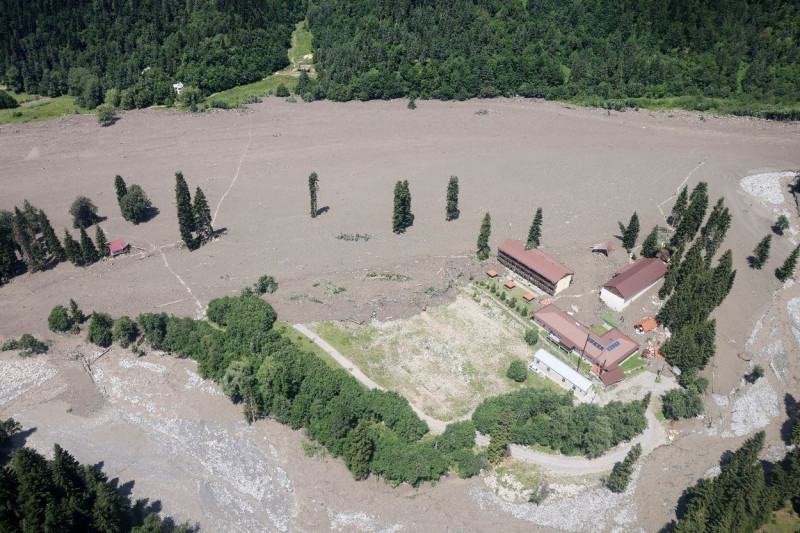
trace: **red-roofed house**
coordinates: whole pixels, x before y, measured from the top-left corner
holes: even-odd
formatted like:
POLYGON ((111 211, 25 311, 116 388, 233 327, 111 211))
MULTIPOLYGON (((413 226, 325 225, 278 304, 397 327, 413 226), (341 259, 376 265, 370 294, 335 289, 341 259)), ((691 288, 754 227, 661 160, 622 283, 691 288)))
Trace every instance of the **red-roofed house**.
POLYGON ((666 273, 666 266, 660 259, 652 258, 646 258, 631 264, 601 287, 600 299, 614 310, 620 312, 632 302, 659 281, 666 273))
POLYGON ((634 325, 634 329, 636 332, 641 334, 646 333, 656 328, 658 325, 657 321, 653 318, 646 318, 634 325))
POLYGON ((525 246, 523 242, 517 240, 509 239, 502 243, 498 249, 498 261, 511 270, 549 294, 554 295, 567 288, 571 283, 574 271, 563 265, 547 254, 538 249, 525 250, 525 246))
POLYGON ((118 239, 108 243, 109 248, 111 257, 119 255, 127 251, 128 245, 123 239, 118 239))

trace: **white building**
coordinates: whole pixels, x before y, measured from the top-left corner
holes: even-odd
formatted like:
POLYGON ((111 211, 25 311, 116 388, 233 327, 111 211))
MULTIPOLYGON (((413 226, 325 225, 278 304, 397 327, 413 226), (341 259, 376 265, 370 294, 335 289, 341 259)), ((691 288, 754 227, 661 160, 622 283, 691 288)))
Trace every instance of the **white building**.
POLYGON ((621 312, 632 302, 656 284, 666 273, 666 266, 660 259, 648 258, 636 262, 628 266, 603 285, 600 292, 600 299, 613 310, 621 312))

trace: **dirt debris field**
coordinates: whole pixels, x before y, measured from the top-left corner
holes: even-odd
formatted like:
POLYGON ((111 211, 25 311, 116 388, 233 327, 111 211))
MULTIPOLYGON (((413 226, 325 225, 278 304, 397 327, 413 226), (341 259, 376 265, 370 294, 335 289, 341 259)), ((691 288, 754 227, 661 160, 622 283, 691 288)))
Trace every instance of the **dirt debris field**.
MULTIPOLYGON (((294 104, 271 98, 248 111, 195 115, 151 110, 128 112, 113 127, 99 128, 92 116, 72 116, 53 122, 0 127, 0 209, 10 209, 26 200, 46 211, 58 233, 70 226, 69 205, 80 194, 97 203, 108 239, 123 238, 135 246, 132 254, 81 269, 66 265, 15 280, 0 289, 0 337, 5 338, 29 332, 55 343, 49 355, 23 361, 8 353, 0 358, 0 417, 16 416, 29 431, 26 442, 46 451, 57 440, 84 462, 104 462, 104 471, 122 484, 133 482, 133 494, 160 500, 166 515, 199 521, 207 532, 234 523, 239 531, 401 531, 564 530, 653 531, 672 519, 679 492, 716 468, 721 456, 759 428, 766 429, 770 457, 781 455, 786 394, 800 398, 800 284, 780 285, 771 274, 796 242, 800 221, 784 172, 800 168, 800 125, 681 112, 612 112, 525 100, 475 100, 467 102, 422 102, 411 112, 404 101, 294 104), (117 316, 152 311, 199 316, 211 298, 235 293, 267 272, 281 283, 270 299, 282 319, 293 323, 347 320, 364 323, 412 317, 425 308, 452 301, 457 289, 436 290, 498 265, 473 260, 478 228, 485 211, 492 213, 492 250, 507 237, 524 239, 536 207, 544 207, 543 248, 576 271, 575 283, 556 302, 590 323, 602 308, 595 291, 627 262, 620 249, 607 258, 589 254, 589 246, 618 234, 617 224, 638 211, 643 236, 668 213, 678 187, 708 181, 711 203, 723 195, 735 216, 724 246, 732 248, 738 273, 733 292, 717 311, 717 356, 705 373, 712 382, 706 419, 677 423, 675 440, 646 457, 626 495, 613 495, 590 480, 537 506, 503 498, 490 481, 446 479, 433 487, 391 489, 375 480, 355 484, 339 460, 304 457, 300 449, 302 434, 266 420, 247 428, 240 411, 210 384, 197 378, 191 362, 150 355, 140 360, 114 349, 92 365, 92 377, 71 357, 77 340, 63 340, 46 330, 46 316, 53 306, 75 298, 85 311, 102 310, 117 316), (208 198, 216 226, 228 234, 192 253, 180 248, 174 203, 174 173, 182 169, 191 189, 200 185, 208 198), (116 173, 143 187, 161 213, 137 227, 121 219, 112 184, 116 173), (415 223, 404 236, 391 234, 392 189, 397 179, 409 179, 415 223), (793 225, 784 237, 773 239, 771 259, 763 271, 749 270, 745 259, 782 212, 793 225), (452 173, 460 178, 460 219, 445 223, 445 189, 452 173), (307 175, 315 170, 320 176, 319 206, 329 209, 313 221, 308 215, 307 175), (756 363, 768 373, 753 386, 740 379, 756 363), (368 234, 370 240, 346 241, 337 235, 368 234), (368 273, 387 274, 386 282, 367 279, 368 273)), ((629 324, 656 310, 648 294, 624 312, 629 324)))

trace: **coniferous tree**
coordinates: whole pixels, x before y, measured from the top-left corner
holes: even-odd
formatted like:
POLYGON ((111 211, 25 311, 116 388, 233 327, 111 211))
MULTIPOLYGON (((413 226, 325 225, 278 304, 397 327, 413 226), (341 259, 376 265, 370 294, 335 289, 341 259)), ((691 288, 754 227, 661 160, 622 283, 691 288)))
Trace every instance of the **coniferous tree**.
POLYGON ((368 478, 370 471, 369 465, 372 457, 374 447, 369 435, 366 421, 362 418, 358 423, 349 433, 347 437, 347 443, 345 453, 345 458, 355 480, 362 480, 368 478))
POLYGON ((404 227, 407 228, 413 226, 414 216, 411 209, 411 198, 408 180, 403 180, 403 192, 402 196, 403 200, 403 205, 404 227))
POLYGON ((713 296, 711 308, 708 311, 709 314, 713 308, 719 306, 724 300, 732 288, 735 278, 736 272, 733 268, 732 252, 729 248, 720 258, 716 267, 712 269, 710 290, 713 296))
POLYGON ((84 227, 80 227, 80 248, 84 266, 90 265, 94 263, 99 259, 99 255, 94 243, 88 235, 84 227))
POLYGON ((637 443, 630 450, 623 461, 614 466, 606 484, 612 492, 619 493, 624 492, 628 485, 632 474, 634 465, 641 455, 642 451, 641 444, 637 443))
POLYGON ((491 232, 491 218, 489 213, 487 212, 484 217, 481 225, 477 242, 477 256, 479 260, 483 260, 488 259, 490 252, 490 248, 488 243, 491 232))
POLYGON ((64 249, 57 237, 51 224, 43 210, 39 210, 39 225, 42 231, 45 243, 49 253, 56 262, 66 261, 67 257, 64 249))
POLYGON ((72 321, 77 324, 83 323, 87 317, 85 315, 74 300, 75 299, 70 299, 69 304, 70 312, 70 316, 72 321))
POLYGON ((494 466, 500 463, 507 454, 510 442, 512 422, 510 411, 503 411, 500 415, 490 435, 490 442, 487 448, 486 457, 489 463, 494 466))
POLYGON ((191 198, 188 186, 181 171, 175 173, 176 183, 175 187, 177 212, 180 233, 182 239, 187 247, 191 250, 195 248, 195 241, 192 233, 196 230, 196 220, 193 212, 191 198))
POLYGON ((73 227, 76 229, 89 227, 100 219, 97 214, 97 208, 91 200, 84 196, 78 196, 72 204, 69 211, 73 218, 73 227))
POLYGON ((39 271, 45 264, 45 255, 39 244, 27 219, 16 206, 13 221, 13 235, 18 247, 21 251, 23 260, 31 272, 39 271))
POLYGON ((760 241, 754 250, 751 259, 751 266, 760 270, 767 261, 769 257, 772 236, 768 234, 760 241))
POLYGON ((773 227, 774 231, 779 235, 783 235, 784 231, 790 227, 790 223, 788 218, 783 214, 778 217, 776 222, 773 227))
POLYGON ((672 292, 675 286, 681 261, 681 257, 683 252, 683 248, 682 246, 671 254, 670 263, 669 263, 663 284, 659 291, 658 296, 662 300, 667 298, 672 292))
POLYGON ((446 221, 455 220, 459 215, 458 201, 459 193, 459 189, 458 176, 452 175, 449 179, 446 196, 446 221))
POLYGON ((401 233, 405 231, 404 223, 403 204, 403 188, 402 181, 397 181, 394 191, 394 203, 392 221, 393 233, 401 233))
POLYGON ((312 218, 316 218, 318 213, 317 202, 317 193, 319 189, 318 176, 316 172, 312 172, 309 176, 308 180, 308 184, 310 196, 310 214, 312 218))
POLYGON ((67 259, 75 266, 82 266, 84 263, 80 245, 71 235, 65 227, 64 232, 64 248, 67 259))
POLYGON ((530 227, 525 249, 539 248, 541 235, 541 228, 543 220, 542 208, 538 207, 536 212, 534 218, 530 227))
POLYGON ((123 197, 128 193, 126 184, 124 180, 120 175, 116 175, 114 183, 115 187, 117 200, 118 200, 118 204, 122 207, 122 201, 123 197))
POLYGON ((17 266, 18 260, 16 254, 16 247, 14 239, 13 220, 15 216, 8 211, 0 210, 0 286, 7 280, 19 273, 17 266))
POLYGON ((108 246, 108 242, 105 234, 101 227, 97 224, 96 230, 95 242, 97 251, 100 258, 107 257, 110 255, 110 250, 108 246))
POLYGON ((728 208, 724 206, 724 198, 721 197, 713 209, 706 224, 701 231, 701 236, 706 252, 706 262, 709 266, 714 255, 723 241, 727 231, 730 227, 732 217, 728 208))
POLYGON ((197 240, 198 244, 203 244, 209 241, 213 236, 213 230, 210 210, 204 194, 201 188, 197 187, 194 200, 193 211, 195 219, 195 227, 198 234, 197 240))
POLYGON ((706 182, 699 182, 695 187, 689 197, 689 202, 684 215, 671 240, 672 246, 678 246, 681 242, 686 243, 694 239, 703 222, 708 205, 708 191, 706 182))
POLYGON ((622 233, 622 245, 629 254, 634 247, 640 230, 638 215, 635 211, 629 221, 627 227, 620 222, 617 222, 622 233))
POLYGON ((137 224, 145 220, 152 205, 150 200, 142 188, 136 184, 132 184, 123 197, 120 206, 123 217, 134 224, 137 224))
POLYGON ((800 245, 798 245, 790 254, 779 269, 776 270, 776 275, 781 282, 784 282, 794 275, 795 270, 800 252, 800 245))
POLYGON ((672 227, 678 227, 686 211, 688 203, 688 187, 685 185, 679 194, 673 207, 671 212, 672 218, 672 227))
POLYGON ((660 250, 658 239, 658 226, 655 225, 642 244, 641 255, 646 258, 655 258, 660 250))
POLYGON ((25 198, 23 205, 22 212, 28 225, 30 232, 34 236, 42 231, 39 221, 39 212, 40 210, 35 207, 25 198))

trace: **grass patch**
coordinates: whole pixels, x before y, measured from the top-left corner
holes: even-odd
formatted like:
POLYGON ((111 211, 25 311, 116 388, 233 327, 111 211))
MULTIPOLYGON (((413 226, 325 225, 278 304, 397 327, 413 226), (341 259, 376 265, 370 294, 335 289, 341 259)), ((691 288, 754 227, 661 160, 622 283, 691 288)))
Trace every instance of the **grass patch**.
POLYGON ((627 360, 620 366, 626 373, 633 370, 646 366, 647 362, 643 359, 640 352, 636 352, 627 360))
POLYGON ((600 336, 604 335, 607 331, 610 331, 608 329, 601 325, 593 325, 589 327, 591 331, 600 336))
POLYGON ((378 281, 406 282, 411 280, 412 278, 406 275, 394 273, 382 273, 370 272, 366 274, 365 278, 369 280, 378 281))
POLYGON ((41 97, 25 93, 14 93, 9 90, 9 94, 21 104, 19 108, 0 110, 0 124, 11 124, 41 121, 57 119, 70 114, 88 114, 91 112, 77 106, 74 101, 75 97, 66 95, 55 98, 41 97))
POLYGON ((764 533, 795 533, 800 530, 800 517, 792 510, 788 508, 779 510, 773 513, 771 520, 760 529, 759 532, 764 533))
POLYGON ((666 424, 667 420, 663 413, 661 408, 654 410, 654 415, 658 421, 662 423, 662 424, 666 424))
POLYGON ((293 67, 313 68, 313 59, 304 59, 304 56, 311 53, 313 36, 308 26, 307 20, 303 20, 297 24, 295 29, 292 34, 291 41, 291 47, 288 52, 289 59, 293 67))
POLYGON ((329 354, 306 336, 296 330, 288 323, 280 321, 276 321, 273 328, 280 333, 284 337, 289 339, 296 345, 303 350, 314 354, 324 361, 330 368, 341 368, 341 365, 329 354))
POLYGON ((606 311, 600 315, 600 318, 607 324, 613 328, 619 328, 619 324, 618 324, 613 320, 613 316, 611 312, 610 311, 606 311))

